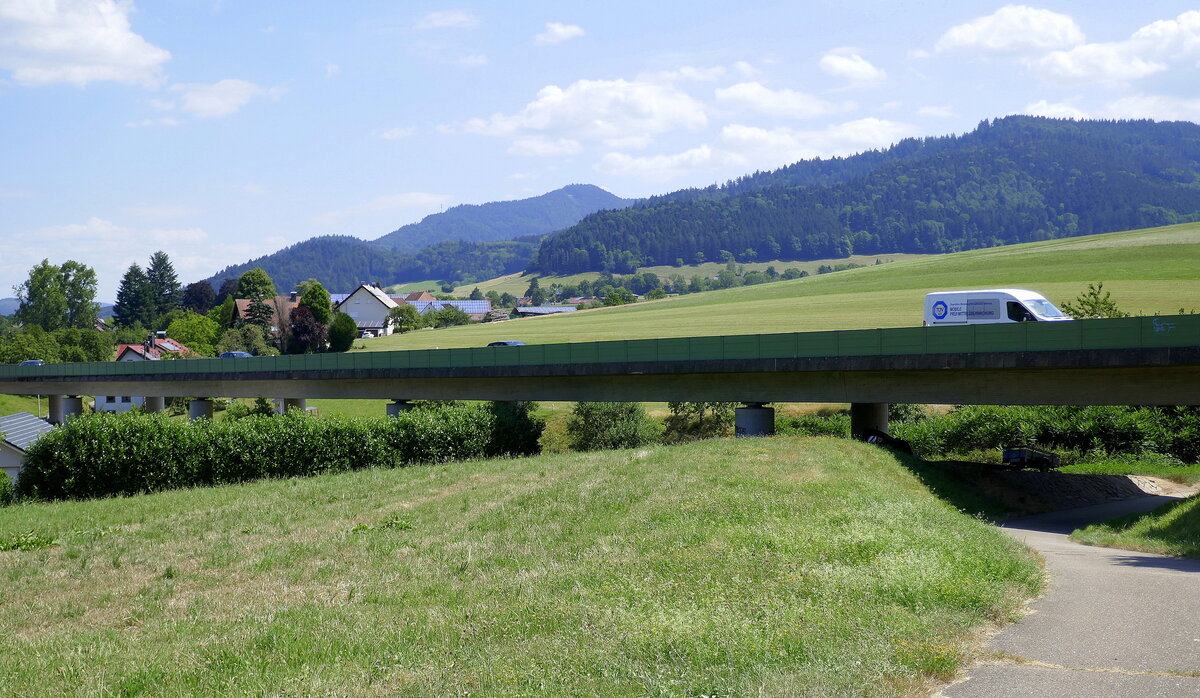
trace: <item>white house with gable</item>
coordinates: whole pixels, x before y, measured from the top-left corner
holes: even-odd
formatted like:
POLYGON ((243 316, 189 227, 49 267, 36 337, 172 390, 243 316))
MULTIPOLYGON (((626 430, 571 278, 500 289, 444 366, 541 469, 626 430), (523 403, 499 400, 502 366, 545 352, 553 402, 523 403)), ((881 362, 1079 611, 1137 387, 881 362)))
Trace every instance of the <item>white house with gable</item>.
POLYGON ((399 305, 385 292, 377 286, 363 283, 337 305, 335 309, 350 316, 356 323, 359 336, 385 336, 392 334, 392 326, 387 320, 390 311, 399 305))

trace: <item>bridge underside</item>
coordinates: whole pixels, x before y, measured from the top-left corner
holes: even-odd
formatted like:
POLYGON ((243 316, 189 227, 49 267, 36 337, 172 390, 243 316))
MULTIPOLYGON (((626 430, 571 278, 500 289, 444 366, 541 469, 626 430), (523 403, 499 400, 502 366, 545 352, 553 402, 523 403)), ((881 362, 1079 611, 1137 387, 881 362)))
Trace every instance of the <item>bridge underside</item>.
POLYGON ((234 397, 600 401, 672 401, 904 403, 968 404, 1074 404, 1167 405, 1200 404, 1200 347, 1158 349, 1028 352, 781 359, 603 363, 461 368, 280 371, 227 374, 210 372, 161 376, 90 376, 0 380, 0 392, 23 394, 96 395, 129 395, 179 397, 234 397))

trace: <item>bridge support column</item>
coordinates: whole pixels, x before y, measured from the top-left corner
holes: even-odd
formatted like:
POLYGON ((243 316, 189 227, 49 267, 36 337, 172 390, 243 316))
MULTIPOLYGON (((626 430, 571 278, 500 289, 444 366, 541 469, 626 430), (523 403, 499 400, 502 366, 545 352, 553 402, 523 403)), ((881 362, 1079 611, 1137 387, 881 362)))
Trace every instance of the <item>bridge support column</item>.
POLYGON ((396 417, 405 412, 411 411, 414 407, 408 400, 402 399, 393 399, 393 401, 387 405, 387 417, 396 417))
POLYGON ((851 437, 857 439, 864 439, 864 432, 871 430, 887 433, 889 421, 888 414, 889 403, 852 403, 851 408, 851 437))
POLYGON ((48 419, 51 423, 60 425, 63 424, 71 418, 81 415, 83 411, 82 398, 77 396, 51 395, 48 400, 48 419))
POLYGON ((165 398, 161 396, 145 396, 142 408, 145 413, 155 413, 163 411, 165 408, 165 398))
POLYGON ((775 434, 775 410, 764 405, 767 403, 746 403, 741 407, 735 409, 735 437, 743 437, 767 436, 775 434))
POLYGON ((190 401, 189 406, 189 417, 191 421, 196 421, 200 419, 212 419, 214 411, 213 401, 209 398, 197 398, 190 401))
POLYGON ((290 409, 294 408, 298 409, 302 412, 306 411, 306 398, 284 398, 282 402, 282 410, 285 415, 290 409))

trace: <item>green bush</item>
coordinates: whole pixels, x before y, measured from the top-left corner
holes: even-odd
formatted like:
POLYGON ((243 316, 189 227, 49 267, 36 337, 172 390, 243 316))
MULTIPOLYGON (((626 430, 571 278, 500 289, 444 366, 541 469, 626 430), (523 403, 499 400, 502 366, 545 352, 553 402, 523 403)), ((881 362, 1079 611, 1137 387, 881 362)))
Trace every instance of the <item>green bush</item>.
POLYGON ((1113 455, 1144 456, 1156 454, 1187 463, 1200 462, 1200 408, 1186 407, 1085 406, 977 406, 962 406, 944 415, 928 417, 921 421, 893 424, 891 433, 908 441, 917 452, 928 456, 966 453, 1015 446, 1037 445, 1063 453, 1076 453, 1082 458, 1113 455))
POLYGON ((702 402, 669 402, 668 406, 671 414, 665 419, 663 441, 667 443, 679 443, 710 438, 716 438, 731 435, 734 424, 736 403, 726 402, 700 401, 702 402))
POLYGON ((6 506, 12 503, 14 498, 14 487, 11 479, 5 474, 0 477, 0 506, 6 506))
POLYGON ((535 455, 541 451, 539 440, 546 425, 545 420, 533 415, 539 404, 529 401, 514 401, 510 402, 491 402, 488 408, 495 420, 487 455, 494 456, 510 455, 514 456, 535 455))
POLYGON ((776 420, 776 434, 826 436, 850 438, 850 416, 844 412, 827 415, 809 415, 781 418, 776 420))
POLYGON ((575 406, 567 425, 567 430, 572 450, 586 451, 636 447, 655 442, 658 437, 658 429, 639 403, 615 402, 578 402, 575 406))
POLYGON ((175 488, 241 482, 265 478, 295 477, 373 467, 394 467, 488 456, 497 419, 489 409, 476 406, 408 411, 397 417, 372 419, 316 418, 295 410, 283 416, 250 415, 234 420, 185 422, 157 414, 100 414, 77 418, 39 439, 29 450, 16 493, 22 497, 50 499, 87 498, 141 493, 175 488))

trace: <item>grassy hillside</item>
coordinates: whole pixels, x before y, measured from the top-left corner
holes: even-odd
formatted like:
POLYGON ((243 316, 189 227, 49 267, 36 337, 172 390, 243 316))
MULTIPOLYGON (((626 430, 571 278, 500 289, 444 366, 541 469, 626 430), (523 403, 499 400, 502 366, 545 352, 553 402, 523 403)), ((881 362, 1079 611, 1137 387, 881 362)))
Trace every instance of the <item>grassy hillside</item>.
MULTIPOLYGON (((541 276, 529 273, 511 274, 475 284, 469 284, 455 288, 455 295, 466 296, 477 286, 484 294, 493 289, 500 293, 507 292, 518 297, 524 294, 533 278, 537 276, 542 287, 547 288, 556 283, 565 285, 574 284, 586 279, 590 281, 600 278, 600 272, 586 272, 564 276, 541 276)), ((793 261, 777 260, 739 264, 747 271, 763 271, 772 266, 780 273, 789 268, 796 268, 815 276, 820 266, 842 264, 850 262, 866 266, 876 264, 877 260, 885 263, 900 260, 921 258, 927 255, 901 254, 881 255, 853 255, 847 258, 804 261, 793 261)), ((703 278, 713 278, 726 267, 723 263, 709 262, 704 264, 679 266, 651 266, 638 268, 636 273, 652 272, 665 279, 677 274, 688 280, 697 275, 703 278)))
POLYGON ((46 417, 48 408, 48 398, 44 395, 40 400, 40 405, 38 398, 33 396, 28 396, 6 395, 0 394, 0 415, 9 415, 20 412, 28 412, 32 414, 38 414, 40 409, 40 416, 46 417))
POLYGON ((1176 313, 1181 306, 1200 309, 1200 223, 1033 243, 911 259, 830 274, 570 314, 439 330, 430 330, 366 341, 367 350, 479 346, 495 339, 517 339, 532 343, 907 326, 921 324, 923 295, 929 291, 997 287, 1033 288, 1057 303, 1074 298, 1091 282, 1102 281, 1122 308, 1135 314, 1176 313))
POLYGON ((931 677, 947 678, 969 655, 973 628, 1009 616, 1041 583, 1036 564, 1018 543, 937 499, 885 450, 841 440, 780 438, 362 472, 116 499, 13 507, 0 520, 0 559, 6 583, 0 606, 0 685, 14 695, 821 695, 910 695, 931 677))

